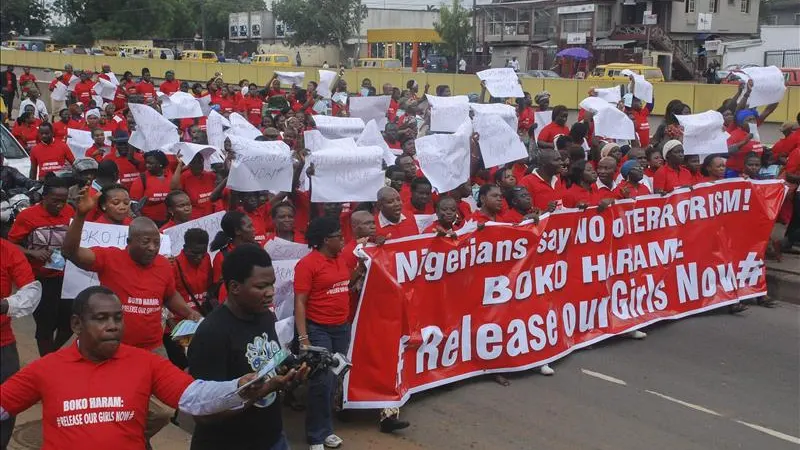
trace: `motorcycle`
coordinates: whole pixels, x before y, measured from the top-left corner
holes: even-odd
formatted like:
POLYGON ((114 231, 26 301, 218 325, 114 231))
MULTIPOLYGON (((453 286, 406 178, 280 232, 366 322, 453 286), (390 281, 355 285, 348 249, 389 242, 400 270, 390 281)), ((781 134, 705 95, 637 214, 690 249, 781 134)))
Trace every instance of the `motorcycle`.
POLYGON ((5 238, 15 219, 23 210, 31 206, 36 198, 40 196, 41 186, 37 184, 27 192, 15 194, 6 199, 0 200, 0 235, 5 238))

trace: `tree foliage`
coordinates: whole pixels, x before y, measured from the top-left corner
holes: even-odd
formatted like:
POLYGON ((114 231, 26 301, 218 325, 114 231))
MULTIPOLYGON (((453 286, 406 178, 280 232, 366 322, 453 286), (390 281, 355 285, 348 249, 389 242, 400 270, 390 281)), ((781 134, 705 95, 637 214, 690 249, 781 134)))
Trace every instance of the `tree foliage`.
POLYGON ((278 0, 273 3, 273 11, 277 19, 283 21, 293 33, 287 40, 289 44, 295 46, 304 44, 313 45, 321 45, 334 44, 342 49, 346 40, 359 33, 361 25, 367 14, 367 7, 361 4, 361 0, 278 0))
POLYGON ((23 35, 27 27, 29 35, 39 35, 44 33, 47 20, 48 20, 48 11, 41 7, 41 3, 35 0, 0 0, 0 31, 4 36, 13 31, 23 35))
POLYGON ((442 52, 448 56, 456 57, 459 52, 464 53, 469 45, 472 28, 470 17, 471 15, 470 11, 461 6, 459 0, 453 0, 451 6, 442 6, 439 12, 439 19, 433 25, 443 42, 441 45, 442 52))

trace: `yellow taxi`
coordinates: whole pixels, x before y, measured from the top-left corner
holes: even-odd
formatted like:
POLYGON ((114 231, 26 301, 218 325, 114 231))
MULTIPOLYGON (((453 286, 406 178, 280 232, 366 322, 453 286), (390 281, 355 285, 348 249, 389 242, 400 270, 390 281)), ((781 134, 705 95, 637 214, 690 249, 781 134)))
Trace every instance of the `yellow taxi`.
POLYGON ((396 70, 402 70, 402 64, 400 60, 392 58, 361 58, 358 60, 357 67, 360 69, 373 69, 396 70))
POLYGON ((292 66, 291 60, 289 56, 284 54, 256 54, 251 56, 251 64, 256 65, 288 67, 292 66))
POLYGON ((639 64, 621 63, 609 63, 611 64, 600 65, 596 67, 588 77, 588 79, 596 80, 617 81, 627 81, 628 77, 619 74, 626 69, 643 76, 647 80, 651 82, 661 82, 665 81, 663 74, 660 68, 653 66, 648 66, 639 64))
POLYGON ((194 50, 183 50, 180 55, 182 60, 197 61, 213 62, 217 62, 218 59, 216 54, 212 51, 194 50))

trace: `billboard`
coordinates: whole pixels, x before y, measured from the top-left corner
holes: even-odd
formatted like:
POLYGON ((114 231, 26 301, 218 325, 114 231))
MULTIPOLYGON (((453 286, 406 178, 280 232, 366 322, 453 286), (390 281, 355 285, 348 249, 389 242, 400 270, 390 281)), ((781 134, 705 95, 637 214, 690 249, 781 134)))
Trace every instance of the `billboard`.
POLYGON ((250 37, 256 39, 260 39, 262 36, 262 12, 251 12, 250 15, 250 37))
POLYGON ((249 22, 249 13, 246 12, 242 13, 229 13, 229 38, 233 40, 244 39, 249 38, 250 29, 249 22))

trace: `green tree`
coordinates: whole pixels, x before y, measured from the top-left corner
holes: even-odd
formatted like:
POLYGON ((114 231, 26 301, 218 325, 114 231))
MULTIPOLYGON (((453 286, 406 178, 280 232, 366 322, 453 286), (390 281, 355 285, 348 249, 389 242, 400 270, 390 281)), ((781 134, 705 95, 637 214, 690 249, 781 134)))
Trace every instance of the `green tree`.
POLYGON ((441 45, 442 52, 448 56, 457 57, 459 53, 465 52, 471 40, 471 34, 472 28, 470 11, 461 6, 458 0, 453 0, 451 6, 442 6, 439 12, 439 20, 434 22, 433 26, 443 41, 441 45))
POLYGON ((313 45, 325 45, 330 44, 337 45, 341 51, 344 47, 345 41, 360 33, 360 27, 367 14, 367 7, 361 4, 361 0, 277 0, 273 5, 273 11, 277 19, 283 21, 293 33, 287 40, 291 46, 296 46, 304 44, 313 45))
POLYGON ((29 35, 38 35, 44 33, 46 23, 48 19, 48 12, 37 0, 2 0, 0 3, 0 31, 4 36, 13 31, 22 35, 27 27, 29 35))

